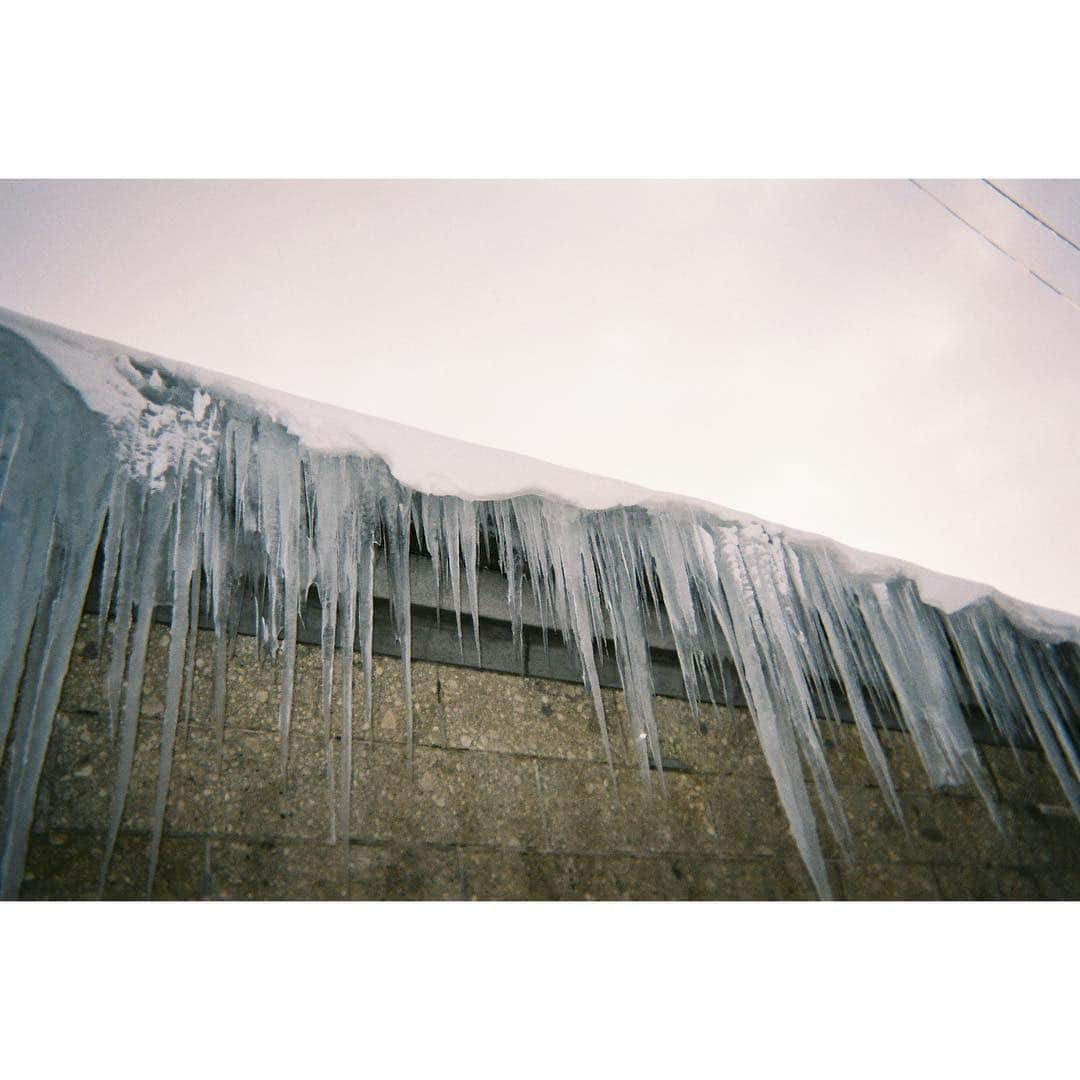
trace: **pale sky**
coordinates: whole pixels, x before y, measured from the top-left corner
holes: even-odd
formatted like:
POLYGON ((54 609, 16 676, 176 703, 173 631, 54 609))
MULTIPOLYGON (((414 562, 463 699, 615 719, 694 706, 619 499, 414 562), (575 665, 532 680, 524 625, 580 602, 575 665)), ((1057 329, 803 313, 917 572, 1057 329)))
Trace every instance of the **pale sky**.
MULTIPOLYGON (((0 181, 0 306, 301 395, 595 473, 705 499, 996 587, 1021 599, 1080 614, 1080 313, 909 182, 56 182, 0 181)), ((925 186, 1080 304, 1080 255, 979 181, 936 182, 925 186)), ((997 183, 1080 244, 1080 182, 1002 180, 997 183)))

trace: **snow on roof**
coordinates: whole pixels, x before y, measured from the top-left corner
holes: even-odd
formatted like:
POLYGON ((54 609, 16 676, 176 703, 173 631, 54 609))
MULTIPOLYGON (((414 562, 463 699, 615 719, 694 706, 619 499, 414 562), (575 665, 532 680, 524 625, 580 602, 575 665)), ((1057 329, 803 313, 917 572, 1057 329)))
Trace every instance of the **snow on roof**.
MULTIPOLYGON (((245 380, 67 329, 0 307, 0 324, 23 337, 48 359, 91 409, 118 425, 146 408, 147 400, 135 385, 140 378, 131 361, 197 385, 196 394, 209 394, 244 406, 282 425, 309 450, 382 459, 399 482, 419 492, 483 501, 537 493, 591 511, 631 505, 660 510, 677 506, 696 508, 724 521, 745 524, 760 522, 771 533, 806 546, 826 547, 850 573, 879 583, 903 576, 915 583, 922 601, 948 614, 990 599, 1018 626, 1041 637, 1080 642, 1080 617, 1013 598, 988 585, 944 574, 897 558, 853 548, 831 539, 765 520, 704 500, 663 492, 555 465, 524 455, 478 445, 280 391, 245 380)), ((161 447, 146 447, 146 456, 161 455, 161 447)), ((169 433, 158 429, 153 438, 167 441, 169 433)), ((206 403, 196 400, 192 408, 200 414, 206 403)))

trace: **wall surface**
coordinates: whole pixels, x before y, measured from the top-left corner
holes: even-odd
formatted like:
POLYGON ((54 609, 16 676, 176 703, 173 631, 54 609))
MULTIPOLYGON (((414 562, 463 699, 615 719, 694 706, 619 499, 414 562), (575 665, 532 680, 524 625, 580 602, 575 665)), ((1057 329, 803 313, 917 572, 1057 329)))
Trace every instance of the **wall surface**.
MULTIPOLYGON (((417 661, 414 666, 416 741, 412 776, 405 753, 402 678, 398 660, 376 657, 372 726, 362 721, 361 664, 354 665, 354 756, 351 825, 347 842, 331 843, 327 767, 340 745, 340 730, 324 732, 319 716, 319 649, 300 645, 288 780, 280 783, 277 734, 280 666, 258 661, 252 637, 238 637, 229 667, 227 723, 220 760, 210 720, 210 633, 199 632, 192 722, 178 736, 154 898, 429 899, 809 899, 813 896, 747 713, 705 710, 702 733, 684 700, 657 698, 667 797, 643 784, 627 739, 620 693, 606 690, 618 788, 610 780, 589 698, 573 684, 417 661)), ((1080 898, 1080 830, 1040 753, 983 747, 1000 799, 1006 835, 997 832, 981 800, 966 788, 933 795, 906 736, 881 732, 907 815, 907 834, 888 813, 849 724, 829 733, 830 764, 851 822, 857 859, 846 864, 823 831, 836 896, 851 899, 1080 898)), ((26 899, 94 897, 116 765, 93 620, 86 618, 77 641, 42 779, 22 895, 26 899)), ((167 628, 153 632, 131 787, 104 897, 142 898, 157 770, 167 628)))

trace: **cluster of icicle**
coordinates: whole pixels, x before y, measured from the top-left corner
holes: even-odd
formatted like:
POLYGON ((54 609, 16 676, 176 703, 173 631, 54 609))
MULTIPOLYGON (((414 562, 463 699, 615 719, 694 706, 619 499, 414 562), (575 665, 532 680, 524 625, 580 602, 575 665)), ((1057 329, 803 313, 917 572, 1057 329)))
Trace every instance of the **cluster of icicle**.
MULTIPOLYGON (((911 581, 870 582, 842 569, 826 545, 793 542, 753 523, 725 521, 695 508, 583 510, 541 495, 474 501, 410 490, 378 459, 311 452, 278 424, 235 402, 211 399, 198 387, 129 364, 147 407, 125 427, 95 415, 24 340, 7 333, 0 382, 0 547, 6 584, 0 617, 0 743, 4 748, 2 892, 8 898, 19 892, 38 784, 75 636, 98 558, 100 635, 114 624, 106 684, 119 758, 100 880, 105 881, 131 775, 143 678, 155 604, 172 610, 148 883, 153 883, 178 724, 190 708, 198 615, 209 614, 214 628, 212 715, 220 741, 225 720, 226 657, 241 605, 261 596, 257 629, 265 645, 281 655, 280 758, 287 767, 299 611, 313 588, 322 604, 322 710, 329 730, 335 650, 351 673, 355 649, 362 657, 365 717, 371 710, 373 571, 376 559, 386 559, 403 665, 409 750, 411 746, 409 549, 411 533, 430 554, 439 587, 447 589, 461 635, 461 608, 470 609, 479 656, 478 567, 485 543, 506 577, 509 608, 519 637, 524 589, 580 661, 581 677, 595 704, 598 737, 612 760, 597 668, 604 641, 612 641, 644 783, 660 756, 646 625, 660 610, 669 621, 690 706, 725 698, 724 659, 732 661, 796 842, 819 895, 831 893, 806 774, 842 851, 851 852, 850 830, 826 762, 821 717, 853 719, 870 766, 894 815, 903 813, 876 730, 890 717, 901 720, 934 785, 973 782, 996 817, 992 792, 963 710, 972 699, 1009 744, 1037 738, 1079 816, 1075 653, 1021 632, 990 602, 947 615, 922 603, 911 581), (157 445, 161 453, 134 453, 131 448, 157 445)), ((339 838, 348 838, 353 704, 349 677, 341 684, 342 736, 329 795, 339 838)))

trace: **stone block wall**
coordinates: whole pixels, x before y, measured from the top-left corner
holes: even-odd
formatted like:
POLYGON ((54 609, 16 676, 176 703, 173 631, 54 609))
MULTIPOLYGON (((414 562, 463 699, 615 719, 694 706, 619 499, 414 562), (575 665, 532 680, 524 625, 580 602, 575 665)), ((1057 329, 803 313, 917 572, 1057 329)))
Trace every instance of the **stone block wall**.
MULTIPOLYGON (((319 716, 319 648, 300 645, 288 777, 281 784, 278 759, 279 665, 258 662, 253 638, 239 637, 229 666, 227 724, 220 754, 210 720, 210 633, 199 632, 193 718, 178 736, 154 898, 429 899, 809 899, 813 896, 748 716, 743 710, 702 712, 703 732, 681 699, 656 699, 667 790, 643 783, 629 743, 620 693, 606 690, 618 784, 612 784, 587 693, 573 684, 422 662, 414 664, 415 750, 411 774, 405 752, 402 678, 397 659, 376 657, 372 725, 355 708, 352 812, 348 838, 331 843, 327 769, 340 745, 340 729, 324 732, 319 716)), ((983 748, 1000 800, 1005 833, 998 833, 980 799, 968 789, 932 794, 908 738, 892 731, 882 734, 907 816, 907 832, 888 813, 848 724, 830 731, 828 753, 853 832, 857 859, 845 863, 823 829, 835 893, 847 899, 1073 898, 1080 896, 1080 831, 1040 753, 983 748)), ((26 899, 94 897, 116 763, 93 622, 87 618, 78 637, 42 779, 22 895, 26 899)), ((152 642, 131 788, 104 896, 142 898, 158 759, 168 629, 157 627, 152 642)), ((354 666, 354 703, 362 702, 360 661, 354 666)))

